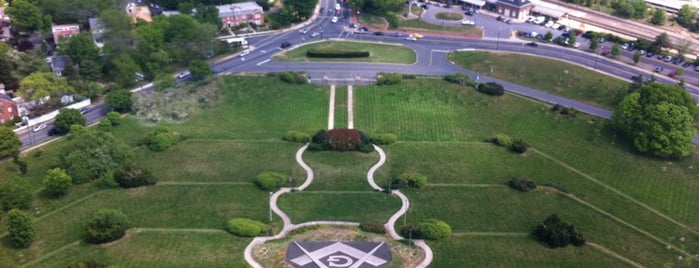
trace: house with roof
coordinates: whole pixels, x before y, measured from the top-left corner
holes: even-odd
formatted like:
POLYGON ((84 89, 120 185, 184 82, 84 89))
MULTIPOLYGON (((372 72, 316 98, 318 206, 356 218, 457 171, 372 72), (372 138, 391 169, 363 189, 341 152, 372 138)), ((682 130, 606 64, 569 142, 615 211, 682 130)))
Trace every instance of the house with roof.
POLYGON ((64 40, 80 33, 80 25, 78 24, 66 24, 64 25, 52 25, 51 30, 53 35, 54 41, 57 44, 63 40, 64 40))
POLYGON ((92 38, 92 39, 96 46, 100 49, 104 47, 103 39, 103 35, 105 30, 105 25, 100 22, 99 18, 94 17, 92 18, 88 18, 88 21, 92 38))
POLYGON ((0 123, 4 123, 9 121, 11 120, 15 117, 19 116, 19 112, 17 105, 12 99, 12 98, 7 95, 3 93, 0 93, 0 123))
POLYGON ((49 58, 49 66, 53 73, 57 76, 62 76, 62 73, 68 64, 71 64, 71 58, 65 55, 61 55, 59 56, 54 56, 49 58))
POLYGON ((496 12, 503 15, 505 17, 515 18, 520 20, 524 19, 529 15, 531 11, 534 6, 529 0, 498 0, 495 5, 496 5, 496 12))
POLYGON ((219 13, 219 17, 222 21, 222 25, 226 27, 230 27, 238 25, 242 23, 254 24, 259 25, 264 25, 264 12, 261 6, 260 6, 255 2, 245 2, 243 3, 239 3, 224 5, 217 6, 219 13))

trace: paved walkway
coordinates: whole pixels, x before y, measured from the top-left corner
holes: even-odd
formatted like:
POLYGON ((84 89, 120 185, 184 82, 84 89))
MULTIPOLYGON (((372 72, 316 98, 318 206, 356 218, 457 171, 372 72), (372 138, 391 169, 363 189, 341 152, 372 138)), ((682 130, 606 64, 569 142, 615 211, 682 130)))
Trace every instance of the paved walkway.
POLYGON ((335 100, 335 85, 330 85, 330 89, 329 106, 328 125, 328 130, 330 130, 334 128, 334 120, 335 100))
POLYGON ((348 85, 348 98, 347 102, 348 114, 348 129, 353 129, 354 127, 353 105, 353 87, 352 85, 348 85))

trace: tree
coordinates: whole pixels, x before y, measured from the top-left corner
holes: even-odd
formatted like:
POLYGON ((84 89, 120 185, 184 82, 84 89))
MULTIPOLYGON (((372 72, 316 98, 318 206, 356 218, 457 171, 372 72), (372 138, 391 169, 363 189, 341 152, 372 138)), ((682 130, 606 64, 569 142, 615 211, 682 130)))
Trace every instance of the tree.
POLYGON ((33 31, 37 30, 41 28, 43 23, 41 11, 39 7, 33 4, 29 1, 23 0, 13 0, 11 5, 5 9, 5 13, 10 17, 12 21, 12 25, 22 31, 33 31))
POLYGON ((121 86, 125 88, 129 87, 134 85, 136 81, 135 78, 135 73, 142 72, 140 68, 132 58, 132 57, 127 54, 121 54, 112 61, 111 75, 114 81, 121 86))
POLYGON ((90 243, 96 244, 109 242, 117 240, 123 237, 126 233, 126 231, 130 226, 129 220, 126 214, 119 210, 115 209, 99 209, 88 222, 85 228, 86 240, 90 243))
POLYGON ((162 74, 159 74, 155 77, 154 86, 157 90, 163 90, 175 87, 177 83, 177 80, 170 74, 160 73, 162 74))
POLYGON ((593 52, 597 50, 599 46, 599 42, 598 39, 593 37, 590 42, 589 49, 593 51, 593 52))
POLYGON ((622 54, 621 53, 620 45, 617 43, 615 43, 612 48, 611 51, 612 58, 613 57, 617 57, 622 54))
POLYGON ((547 40, 548 41, 553 39, 553 35, 551 31, 548 31, 544 36, 544 40, 547 40))
POLYGON ((18 159, 20 150, 22 143, 16 133, 9 128, 5 126, 0 126, 0 158, 7 157, 5 156, 10 156, 14 159, 18 159))
POLYGON ((678 11, 675 20, 678 24, 686 28, 691 28, 697 16, 698 9, 692 6, 688 5, 683 5, 678 11))
POLYGON ((59 165, 73 180, 73 184, 78 184, 101 178, 108 178, 114 170, 130 162, 130 154, 128 149, 125 145, 108 133, 104 132, 87 130, 82 133, 73 132, 67 144, 61 149, 59 159, 59 165))
POLYGON ((34 240, 35 234, 33 223, 30 217, 25 213, 17 209, 11 209, 8 213, 7 229, 11 239, 16 246, 20 248, 25 248, 29 246, 34 240))
POLYGON ((30 204, 32 200, 32 194, 27 183, 20 179, 13 179, 3 182, 0 186, 0 202, 4 210, 8 210, 16 208, 20 209, 24 209, 29 208, 30 204))
POLYGON ((190 62, 189 67, 190 70, 192 75, 195 79, 203 79, 207 77, 212 75, 212 73, 211 66, 205 61, 199 60, 195 60, 190 62))
POLYGON ((60 48, 64 54, 68 56, 76 63, 80 65, 86 60, 95 61, 99 61, 99 49, 92 40, 91 36, 86 33, 82 33, 71 37, 67 44, 61 46, 60 48))
POLYGON ((46 191, 50 196, 55 197, 59 197, 65 195, 68 191, 72 184, 72 178, 63 170, 59 168, 55 168, 49 170, 44 178, 43 182, 46 191))
POLYGON ((656 8, 651 19, 650 20, 651 23, 659 26, 663 26, 665 24, 666 18, 666 14, 665 10, 660 8, 656 8))
POLYGON ((82 59, 79 68, 79 73, 82 78, 91 81, 97 81, 101 79, 102 73, 102 66, 99 61, 95 61, 87 59, 82 59))
POLYGON ((132 105, 132 94, 130 91, 121 89, 121 90, 112 91, 105 96, 105 108, 122 113, 131 111, 132 105))
POLYGON ((634 64, 638 64, 639 61, 640 63, 641 56, 642 56, 640 52, 637 49, 634 54, 632 59, 633 59, 634 64))
POLYGON ((572 33, 569 37, 568 46, 574 46, 577 41, 577 35, 573 34, 572 33))
POLYGON ((658 47, 663 47, 668 48, 672 47, 672 43, 670 39, 669 38, 668 34, 664 32, 664 33, 658 35, 655 40, 653 44, 658 47))
POLYGON ((86 125, 86 121, 85 117, 81 114, 79 110, 66 108, 60 110, 58 114, 55 118, 54 125, 57 133, 62 134, 68 133, 70 130, 72 125, 79 125, 84 126, 86 125))
POLYGON ((697 116, 696 102, 686 90, 679 86, 656 83, 650 83, 641 87, 637 91, 626 96, 620 103, 614 113, 612 120, 615 126, 626 134, 632 141, 634 146, 638 151, 666 158, 679 158, 688 156, 694 149, 693 139, 697 131, 693 126, 697 116))
POLYGON ((74 89, 68 84, 66 79, 58 76, 50 72, 35 72, 21 80, 17 94, 21 97, 27 100, 38 100, 45 97, 50 97, 53 99, 57 99, 65 94, 74 92, 74 89))

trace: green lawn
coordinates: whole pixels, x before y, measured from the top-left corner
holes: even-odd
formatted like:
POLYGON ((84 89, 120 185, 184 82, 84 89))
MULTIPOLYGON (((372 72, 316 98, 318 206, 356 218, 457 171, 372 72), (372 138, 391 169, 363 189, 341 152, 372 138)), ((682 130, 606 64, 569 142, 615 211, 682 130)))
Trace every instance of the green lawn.
POLYGON ((369 42, 349 41, 322 41, 301 46, 274 56, 273 59, 280 61, 327 61, 350 62, 368 62, 387 63, 410 64, 415 63, 417 58, 416 53, 411 49, 402 45, 386 44, 369 42), (306 56, 307 51, 311 49, 326 49, 339 50, 362 51, 369 51, 371 55, 367 58, 311 58, 306 56))
POLYGON ((480 52, 455 52, 448 55, 450 60, 465 68, 514 83, 530 87, 572 99, 581 101, 612 110, 616 105, 627 93, 628 82, 575 65, 557 60, 527 55, 480 52))
POLYGON ((383 29, 387 28, 387 22, 381 17, 364 13, 366 14, 359 14, 358 19, 359 23, 373 28, 383 29))
POLYGON ((463 19, 464 17, 461 13, 453 12, 440 12, 435 15, 436 18, 441 20, 456 21, 463 19))
POLYGON ((425 22, 418 18, 415 19, 403 20, 400 21, 400 29, 407 30, 424 30, 432 32, 452 33, 456 33, 461 34, 468 37, 480 38, 483 34, 482 29, 477 27, 463 26, 461 25, 452 27, 432 24, 425 22))
POLYGON ((402 206, 399 198, 383 193, 368 190, 364 192, 345 192, 341 191, 323 192, 317 192, 311 191, 296 193, 286 194, 279 198, 278 206, 284 210, 295 224, 316 220, 349 221, 360 222, 364 221, 385 222, 402 206))
POLYGON ((308 190, 315 191, 341 190, 360 191, 372 191, 366 177, 366 173, 379 159, 378 153, 342 152, 341 153, 328 151, 306 151, 303 157, 305 162, 313 169, 315 176, 313 183, 309 186, 308 190))

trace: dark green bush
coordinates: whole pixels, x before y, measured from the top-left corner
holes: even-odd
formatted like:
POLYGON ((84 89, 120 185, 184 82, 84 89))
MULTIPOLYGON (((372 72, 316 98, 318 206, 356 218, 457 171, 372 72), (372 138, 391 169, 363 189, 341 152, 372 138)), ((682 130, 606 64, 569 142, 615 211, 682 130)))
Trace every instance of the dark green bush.
POLYGON ((455 83, 464 86, 468 85, 469 86, 475 86, 476 84, 477 83, 466 74, 464 73, 454 73, 456 74, 445 75, 444 78, 447 81, 451 83, 455 83))
POLYGON ((308 82, 306 75, 303 73, 294 72, 290 71, 286 71, 288 72, 283 72, 278 74, 280 79, 284 82, 292 84, 307 84, 308 82))
POLYGON ((370 153, 374 151, 375 150, 373 146, 370 144, 361 144, 357 150, 363 153, 370 153))
POLYGON ((381 134, 377 134, 372 137, 372 142, 379 145, 386 145, 394 143, 398 140, 398 136, 396 134, 390 133, 379 133, 381 134))
POLYGON ((581 232, 575 230, 574 226, 560 219, 556 214, 552 214, 544 220, 544 222, 535 229, 532 234, 540 241, 545 243, 552 248, 564 247, 572 243, 575 246, 582 246, 586 242, 581 232))
POLYGON ((324 144, 328 143, 327 139, 328 135, 328 131, 323 129, 321 129, 313 135, 312 140, 313 143, 324 144))
POLYGON ((324 144, 320 144, 313 142, 311 143, 310 143, 307 149, 311 151, 321 151, 328 150, 327 146, 322 145, 324 144))
POLYGON ((390 85, 397 84, 401 82, 403 78, 401 74, 393 73, 380 73, 377 81, 377 85, 390 85))
POLYGON ((306 55, 307 57, 316 58, 361 58, 370 56, 370 52, 368 51, 341 50, 339 49, 326 49, 318 48, 316 49, 311 49, 307 51, 306 55))
POLYGON ((99 209, 92 217, 87 224, 85 229, 86 235, 86 240, 90 243, 96 244, 109 242, 117 240, 124 236, 130 225, 128 218, 124 213, 119 210, 113 209, 99 209))
POLYGON ((419 173, 413 172, 407 172, 402 174, 397 178, 407 182, 409 186, 417 188, 420 188, 426 185, 427 181, 427 177, 426 176, 419 173))
POLYGON ((362 231, 380 234, 385 234, 386 232, 385 228, 382 223, 374 222, 361 222, 359 226, 359 227, 362 231))
POLYGON ((404 188, 409 186, 408 182, 405 180, 400 178, 396 178, 390 181, 390 189, 399 189, 404 188))
POLYGON ((132 164, 128 164, 118 169, 114 172, 113 176, 115 180, 121 187, 126 188, 137 187, 141 186, 154 185, 156 184, 155 178, 149 171, 139 168, 132 164))
POLYGON ((305 143, 311 141, 311 137, 307 134, 300 131, 296 131, 292 130, 291 131, 287 131, 283 137, 283 140, 287 141, 305 143))
POLYGON ((406 225, 401 229, 401 233, 404 237, 408 237, 412 236, 412 238, 417 239, 438 240, 450 237, 452 233, 451 227, 445 222, 440 220, 433 219, 429 219, 420 222, 414 225, 406 225))
POLYGON ((288 183, 289 178, 285 175, 280 173, 274 172, 262 172, 255 177, 254 182, 257 186, 263 190, 268 191, 272 191, 282 186, 286 183, 288 183))
POLYGON ((226 230, 231 233, 238 236, 247 237, 254 237, 263 233, 267 230, 267 225, 261 222, 245 218, 233 218, 228 221, 226 226, 226 230))
POLYGON ((486 83, 481 83, 476 87, 477 91, 490 95, 496 96, 500 96, 504 95, 504 87, 501 85, 497 83, 493 82, 490 82, 486 83))
POLYGON ((526 177, 522 177, 520 178, 514 178, 509 181, 508 184, 511 188, 524 192, 527 192, 536 189, 536 185, 533 181, 526 177))
POLYGON ((526 152, 530 146, 530 145, 521 139, 515 139, 512 143, 510 147, 509 147, 511 151, 521 154, 526 152))
POLYGON ((25 179, 18 178, 14 179, 9 179, 4 182, 0 185, 0 203, 5 211, 15 208, 20 209, 26 209, 30 206, 32 199, 32 193, 28 184, 23 180, 25 179))
POLYGON ((394 29, 400 27, 400 21, 398 17, 395 12, 389 11, 387 11, 384 17, 387 21, 389 25, 389 28, 394 29))

